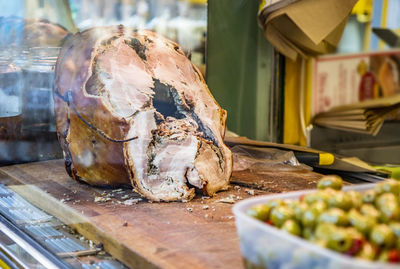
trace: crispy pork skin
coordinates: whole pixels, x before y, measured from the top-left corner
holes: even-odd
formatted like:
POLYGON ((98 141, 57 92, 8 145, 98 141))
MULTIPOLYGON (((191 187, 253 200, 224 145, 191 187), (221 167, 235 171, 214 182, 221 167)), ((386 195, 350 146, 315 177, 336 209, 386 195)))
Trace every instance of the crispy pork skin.
POLYGON ((58 59, 56 67, 56 78, 54 88, 55 111, 58 137, 64 153, 66 168, 70 176, 93 185, 117 185, 131 183, 136 191, 151 200, 158 201, 186 201, 192 199, 196 189, 209 196, 228 186, 232 168, 232 154, 223 141, 225 129, 226 111, 220 108, 211 94, 201 74, 185 55, 179 45, 161 36, 147 30, 137 31, 121 26, 95 28, 70 36, 65 42, 58 59))

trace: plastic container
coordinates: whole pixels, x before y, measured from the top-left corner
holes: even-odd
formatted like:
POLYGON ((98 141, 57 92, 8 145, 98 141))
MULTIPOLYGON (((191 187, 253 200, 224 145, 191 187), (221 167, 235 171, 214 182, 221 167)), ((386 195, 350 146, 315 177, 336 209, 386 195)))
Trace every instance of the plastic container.
MULTIPOLYGON (((377 262, 371 262, 343 255, 325 248, 320 247, 313 243, 287 233, 272 226, 266 224, 258 220, 246 215, 246 211, 254 205, 261 204, 273 199, 297 199, 304 194, 315 192, 316 190, 311 191, 305 191, 293 192, 276 195, 261 196, 244 200, 236 204, 233 208, 237 230, 240 242, 240 247, 246 268, 291 269, 298 269, 302 268, 311 269, 338 269, 342 268, 351 269, 385 269, 400 268, 399 264, 393 264, 377 262)), ((343 191, 353 190, 363 192, 374 187, 377 184, 366 184, 362 185, 348 187, 343 189, 343 191)))

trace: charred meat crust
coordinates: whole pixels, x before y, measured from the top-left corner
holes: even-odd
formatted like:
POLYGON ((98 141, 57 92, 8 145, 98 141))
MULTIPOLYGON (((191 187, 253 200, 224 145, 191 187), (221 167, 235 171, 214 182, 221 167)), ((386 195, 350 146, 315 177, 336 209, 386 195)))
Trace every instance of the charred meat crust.
POLYGON ((169 85, 162 83, 157 79, 153 78, 154 83, 154 87, 152 89, 155 93, 152 100, 154 108, 162 115, 164 119, 168 117, 173 117, 177 119, 181 119, 185 117, 184 111, 180 102, 179 95, 176 89, 169 85))
POLYGON ((154 89, 155 94, 153 98, 153 105, 156 110, 165 118, 169 116, 175 117, 177 119, 181 119, 187 116, 193 118, 198 125, 198 131, 202 133, 204 138, 208 140, 213 142, 218 147, 218 142, 215 137, 212 131, 206 126, 202 122, 194 111, 194 103, 188 100, 185 96, 181 97, 178 92, 177 89, 170 85, 161 82, 157 79, 153 78, 154 82, 154 89))
POLYGON ((148 60, 147 59, 146 54, 146 45, 144 45, 136 38, 132 38, 129 40, 125 40, 125 43, 129 45, 130 47, 134 49, 138 56, 144 61, 148 60))

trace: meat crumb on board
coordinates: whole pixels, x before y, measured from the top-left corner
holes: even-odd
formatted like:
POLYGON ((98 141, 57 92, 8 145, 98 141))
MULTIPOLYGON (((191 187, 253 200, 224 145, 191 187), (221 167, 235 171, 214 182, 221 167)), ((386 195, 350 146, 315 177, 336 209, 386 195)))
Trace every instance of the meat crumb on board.
POLYGON ((241 200, 242 200, 242 197, 233 195, 234 194, 232 194, 227 197, 217 200, 216 202, 223 203, 234 204, 236 201, 241 200))
POLYGON ((97 203, 106 202, 111 200, 111 198, 107 197, 96 196, 94 199, 94 202, 97 203))
POLYGON ((250 195, 254 196, 255 195, 255 191, 251 189, 252 190, 246 190, 246 194, 247 193, 250 195))
POLYGON ((123 202, 124 205, 129 205, 127 206, 131 205, 136 204, 141 201, 142 201, 142 198, 136 198, 134 199, 129 199, 123 202))

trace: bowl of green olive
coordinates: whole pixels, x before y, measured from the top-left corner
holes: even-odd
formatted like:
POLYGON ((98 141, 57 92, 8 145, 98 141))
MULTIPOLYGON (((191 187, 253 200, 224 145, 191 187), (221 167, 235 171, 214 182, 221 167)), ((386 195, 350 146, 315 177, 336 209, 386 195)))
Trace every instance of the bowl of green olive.
POLYGON ((244 200, 235 205, 233 209, 240 245, 246 268, 290 269, 305 268, 310 269, 315 268, 352 268, 356 269, 365 268, 400 268, 400 182, 390 179, 380 183, 343 187, 342 179, 334 175, 322 177, 316 190, 285 193, 276 195, 267 195, 244 200))

